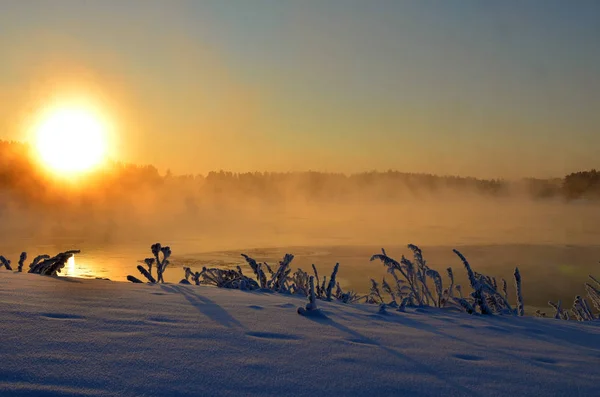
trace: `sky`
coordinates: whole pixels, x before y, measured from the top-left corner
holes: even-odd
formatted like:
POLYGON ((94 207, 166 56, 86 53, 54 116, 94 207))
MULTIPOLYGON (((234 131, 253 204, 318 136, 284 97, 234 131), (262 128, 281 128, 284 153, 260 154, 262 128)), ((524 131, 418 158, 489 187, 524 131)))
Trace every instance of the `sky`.
POLYGON ((178 173, 205 173, 212 170, 251 171, 295 171, 312 170, 349 173, 376 169, 492 177, 559 176, 578 170, 600 167, 600 1, 440 1, 273 0, 183 1, 0 0, 0 139, 28 140, 28 125, 47 103, 78 95, 93 103, 110 123, 113 140, 111 156, 119 160, 155 166, 178 173))

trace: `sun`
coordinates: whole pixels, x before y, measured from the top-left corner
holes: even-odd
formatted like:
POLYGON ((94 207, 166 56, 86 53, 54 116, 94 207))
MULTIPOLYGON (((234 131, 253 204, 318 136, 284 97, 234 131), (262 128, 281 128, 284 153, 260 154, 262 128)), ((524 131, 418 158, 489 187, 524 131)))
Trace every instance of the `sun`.
POLYGON ((84 173, 96 167, 105 160, 107 153, 107 133, 105 125, 100 117, 93 111, 84 107, 70 106, 65 106, 50 110, 42 118, 35 130, 35 147, 41 163, 50 170, 60 175, 68 175, 84 173))

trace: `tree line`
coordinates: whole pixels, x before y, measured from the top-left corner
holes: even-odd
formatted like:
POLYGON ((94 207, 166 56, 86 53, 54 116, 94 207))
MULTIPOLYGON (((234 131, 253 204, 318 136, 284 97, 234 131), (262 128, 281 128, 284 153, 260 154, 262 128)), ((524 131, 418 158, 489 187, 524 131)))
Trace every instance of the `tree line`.
MULTIPOLYGON (((389 170, 384 172, 374 171, 353 174, 329 173, 311 171, 301 172, 255 172, 237 173, 222 171, 210 172, 206 175, 173 175, 170 171, 161 175, 156 167, 149 165, 144 166, 113 162, 86 177, 87 196, 101 195, 105 199, 117 198, 117 196, 142 194, 159 189, 184 190, 200 197, 212 197, 217 199, 244 198, 275 200, 293 197, 309 200, 320 200, 352 198, 375 200, 400 200, 408 195, 415 196, 435 195, 443 192, 475 193, 493 197, 508 196, 518 191, 536 199, 561 198, 566 200, 589 199, 600 199, 600 172, 595 170, 575 172, 560 178, 545 179, 525 178, 519 181, 412 173, 389 170)), ((35 161, 35 157, 28 145, 18 142, 0 141, 0 194, 12 193, 25 201, 52 201, 61 193, 35 161)))

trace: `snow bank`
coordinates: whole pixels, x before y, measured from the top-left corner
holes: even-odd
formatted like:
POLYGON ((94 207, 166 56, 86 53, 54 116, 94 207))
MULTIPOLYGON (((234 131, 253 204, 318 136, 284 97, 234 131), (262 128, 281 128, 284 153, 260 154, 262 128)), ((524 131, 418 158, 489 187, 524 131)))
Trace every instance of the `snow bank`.
POLYGON ((31 274, 0 271, 0 363, 0 395, 5 396, 138 396, 321 395, 504 396, 508 395, 591 396, 600 394, 600 323, 584 323, 543 318, 504 316, 474 316, 443 309, 409 309, 404 313, 392 311, 379 315, 377 306, 319 301, 319 307, 326 317, 306 317, 297 314, 297 308, 306 304, 304 299, 284 295, 173 284, 132 284, 98 280, 47 277, 31 274))

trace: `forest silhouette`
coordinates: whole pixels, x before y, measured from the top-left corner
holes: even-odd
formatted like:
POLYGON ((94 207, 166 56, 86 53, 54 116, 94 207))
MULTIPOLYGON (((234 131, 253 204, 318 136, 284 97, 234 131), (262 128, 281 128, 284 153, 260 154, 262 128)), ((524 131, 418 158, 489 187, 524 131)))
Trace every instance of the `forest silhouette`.
POLYGON ((547 199, 556 198, 565 200, 600 199, 600 173, 594 169, 572 173, 561 178, 524 178, 520 180, 486 179, 458 176, 443 176, 428 174, 408 173, 390 170, 384 172, 372 171, 353 174, 314 172, 256 172, 236 173, 224 171, 212 171, 205 175, 174 175, 169 171, 161 175, 156 167, 149 165, 140 165, 112 162, 88 175, 75 185, 57 182, 44 172, 36 162, 34 153, 26 143, 0 141, 0 190, 4 199, 16 199, 20 206, 51 206, 72 205, 74 201, 97 205, 108 205, 130 200, 135 196, 154 194, 163 189, 184 193, 184 200, 192 207, 195 200, 214 201, 222 204, 242 200, 247 202, 258 200, 274 203, 283 200, 301 200, 310 202, 350 200, 384 202, 401 199, 407 195, 432 198, 437 193, 476 194, 499 197, 515 195, 523 195, 535 199, 547 199))

